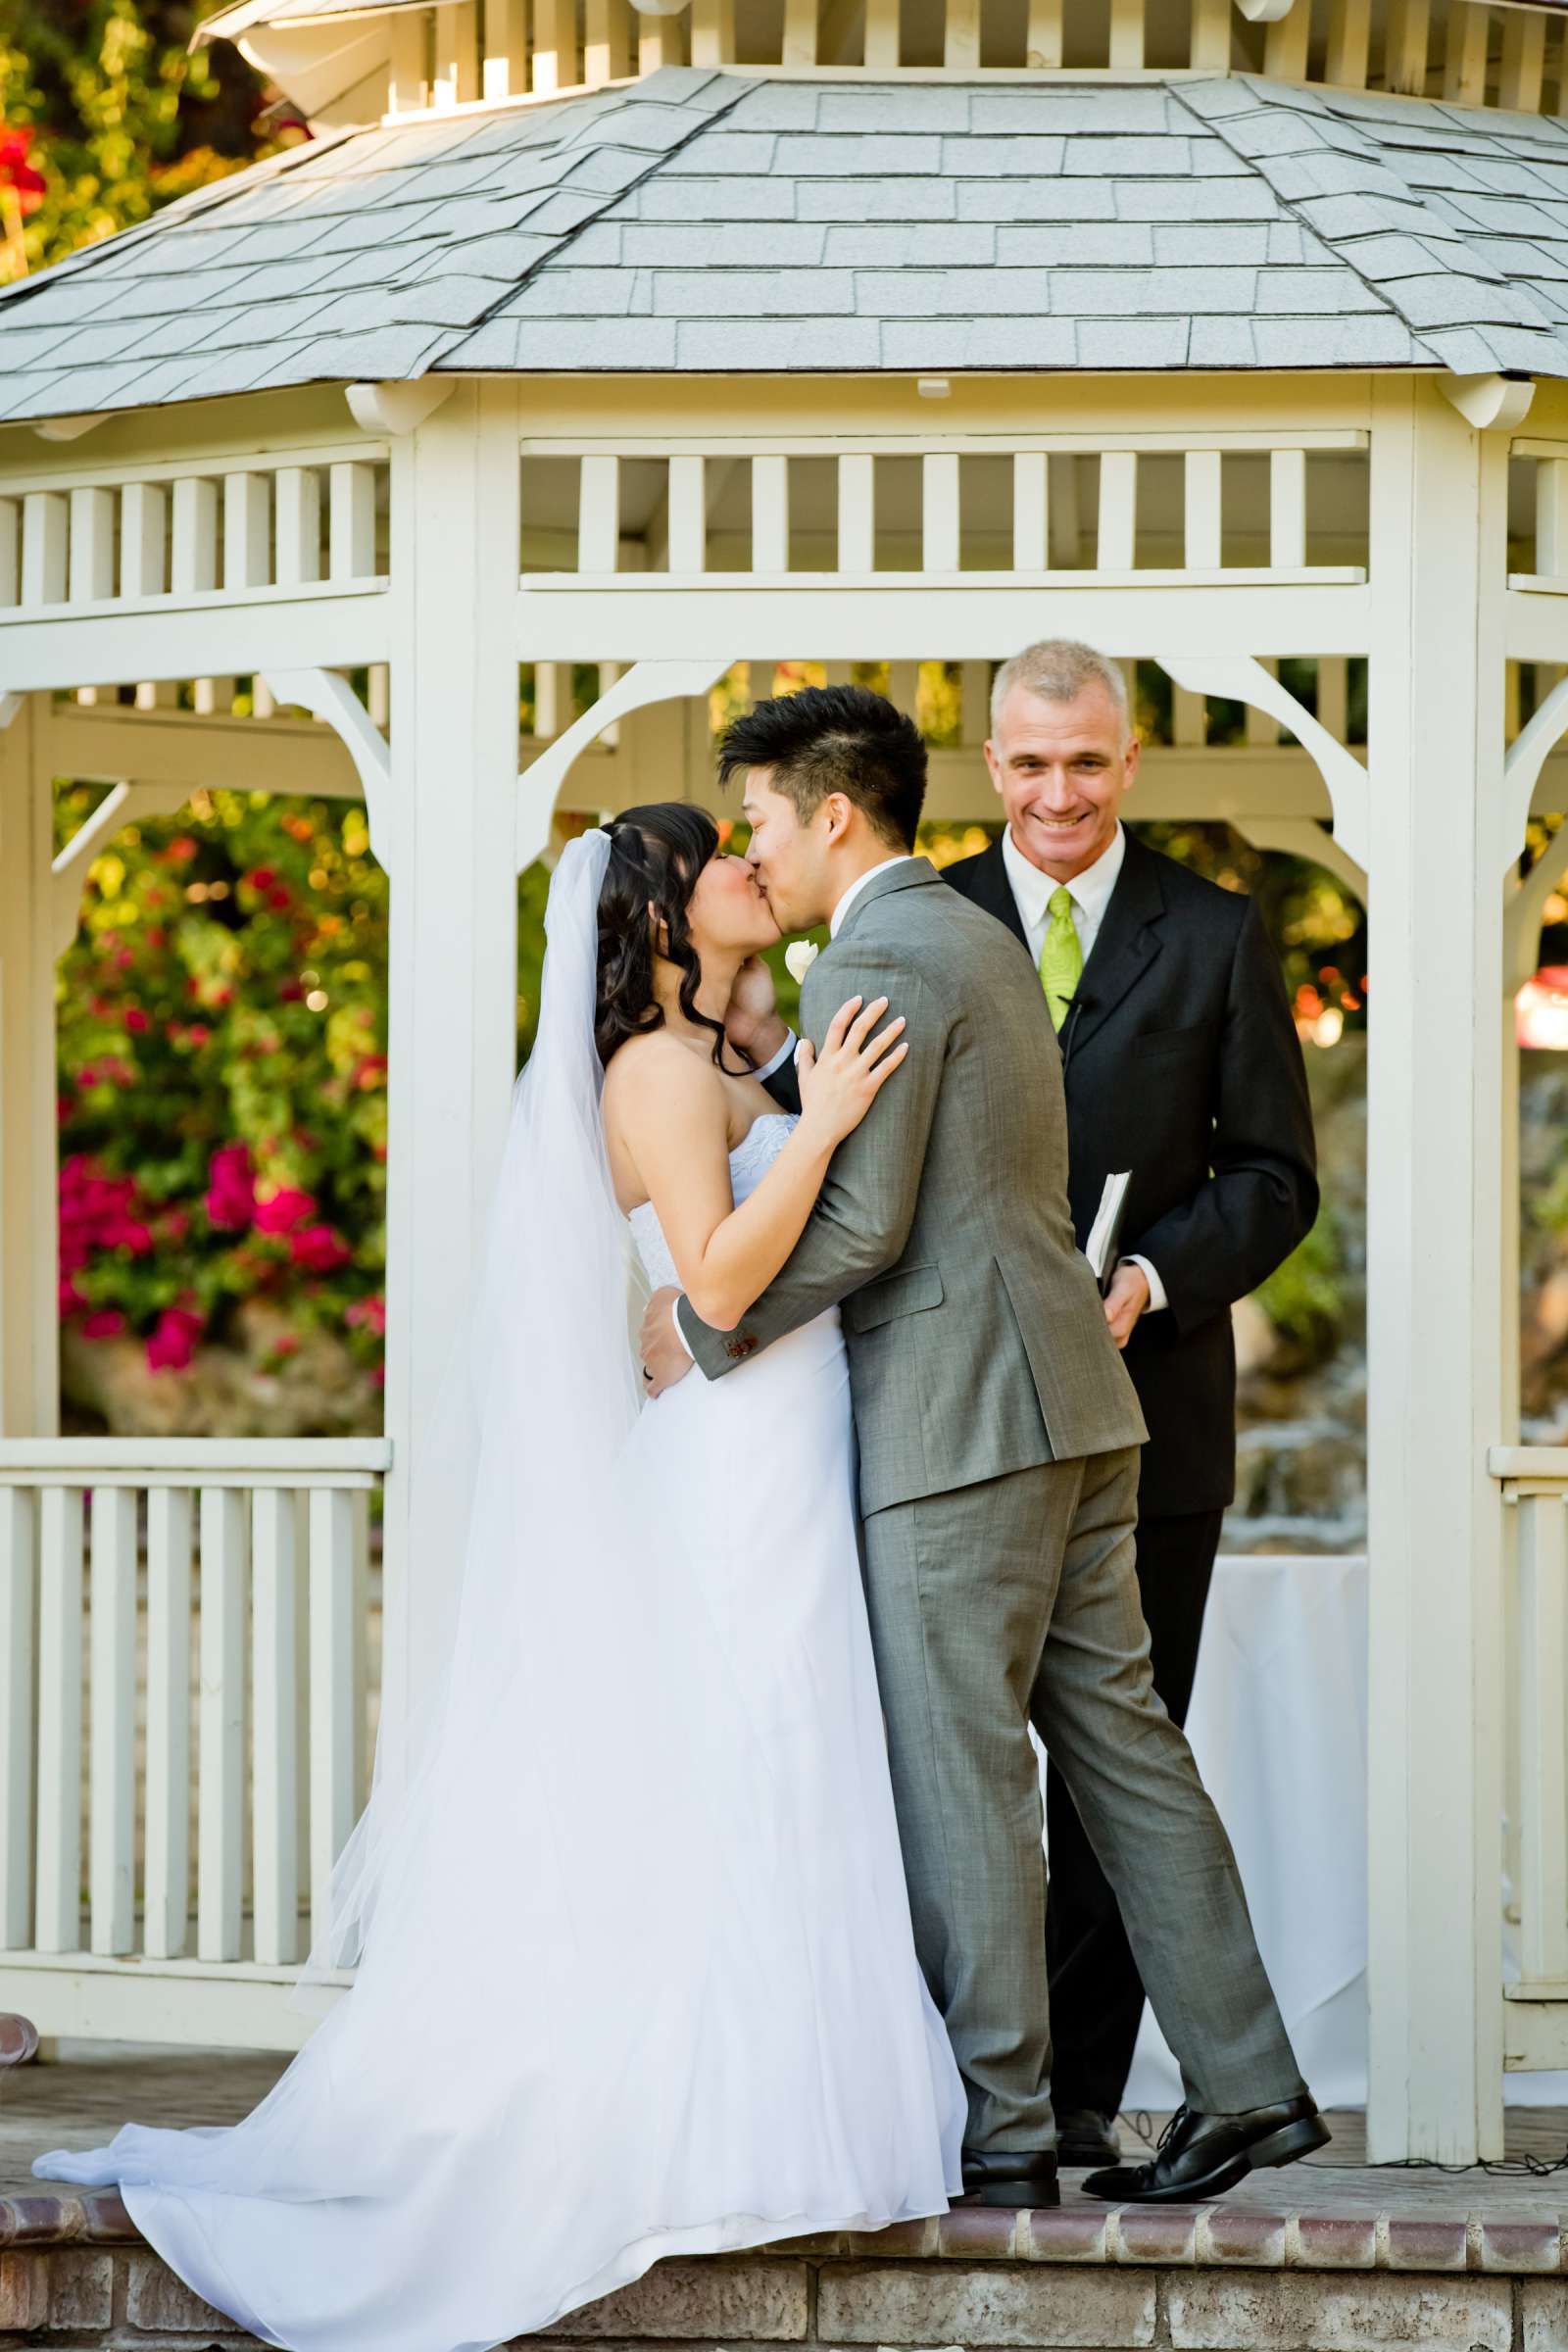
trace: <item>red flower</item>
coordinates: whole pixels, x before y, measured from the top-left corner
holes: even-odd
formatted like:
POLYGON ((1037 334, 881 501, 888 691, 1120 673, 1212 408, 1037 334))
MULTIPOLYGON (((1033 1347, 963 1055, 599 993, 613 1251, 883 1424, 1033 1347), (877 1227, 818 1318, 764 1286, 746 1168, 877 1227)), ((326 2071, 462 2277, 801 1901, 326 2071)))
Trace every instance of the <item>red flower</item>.
POLYGON ((165 1309, 146 1344, 146 1356, 149 1368, 156 1370, 165 1368, 182 1370, 188 1366, 203 1327, 201 1315, 176 1307, 165 1309))
POLYGON ((296 1265, 316 1274, 329 1273, 348 1261, 352 1253, 348 1245, 340 1235, 324 1224, 317 1224, 293 1233, 290 1238, 290 1256, 296 1265))
POLYGON ((269 867, 263 866, 252 870, 246 878, 254 889, 260 892, 266 892, 271 888, 275 880, 274 870, 269 867))
POLYGON ((58 1312, 62 1318, 85 1305, 86 1301, 76 1288, 74 1281, 68 1278, 60 1281, 58 1287, 58 1312))
POLYGON ((386 1326, 386 1307, 384 1295, 376 1294, 349 1304, 345 1309, 344 1320, 351 1327, 367 1329, 378 1337, 384 1337, 386 1326))
POLYGON ((82 1335, 90 1340, 118 1336, 125 1328, 125 1316, 119 1308, 100 1308, 85 1317, 81 1326, 82 1335))
POLYGON ((284 910, 291 905, 290 891, 280 885, 270 889, 267 895, 269 905, 275 910, 284 910))
POLYGON ((267 1199, 256 1202, 252 1220, 259 1232, 274 1235, 286 1234, 315 1213, 316 1205, 314 1197, 295 1188, 281 1187, 267 1199))
POLYGON ((132 1005, 126 1008, 124 1014, 124 1024, 127 1031, 137 1034, 145 1033, 150 1027, 149 1015, 141 1007, 132 1005))
POLYGON ((0 133, 0 185, 15 190, 23 215, 32 212, 42 199, 47 187, 46 178, 27 160, 31 142, 25 129, 0 133))

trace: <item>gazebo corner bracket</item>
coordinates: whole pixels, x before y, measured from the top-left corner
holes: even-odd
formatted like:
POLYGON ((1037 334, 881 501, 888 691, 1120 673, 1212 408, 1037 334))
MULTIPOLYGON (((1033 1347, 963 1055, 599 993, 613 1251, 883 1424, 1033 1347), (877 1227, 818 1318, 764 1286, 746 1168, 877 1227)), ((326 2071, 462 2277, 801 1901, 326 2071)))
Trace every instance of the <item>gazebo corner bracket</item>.
POLYGON ((1568 676, 1553 685, 1505 755, 1503 776, 1502 836, 1498 846, 1504 875, 1520 856, 1534 793, 1546 758, 1568 729, 1568 676))
POLYGON ((1465 419, 1478 431, 1518 429, 1533 402, 1536 386, 1531 377, 1493 372, 1478 374, 1445 376, 1440 383, 1445 396, 1465 419))
POLYGON ((371 851, 385 871, 392 872, 395 856, 392 784, 388 745, 346 678, 334 671, 319 668, 269 669, 264 680, 277 703, 297 705, 333 728, 348 751, 365 791, 371 851))
POLYGON ((96 413, 49 417, 35 421, 31 429, 38 438, 55 443, 68 443, 80 438, 104 421, 103 415, 96 413))
POLYGON ((615 720, 633 710, 662 701, 706 695, 740 657, 733 654, 708 660, 645 661, 634 663, 528 765, 519 771, 515 830, 516 870, 520 873, 542 854, 548 842, 552 814, 563 781, 578 756, 615 720))
POLYGON ((457 377, 437 378, 427 375, 411 380, 350 383, 345 389, 347 402, 356 423, 368 433, 400 437, 410 434, 441 406, 456 388, 457 377))
POLYGON ((1267 712, 1289 729, 1315 763, 1328 790, 1333 815, 1333 842, 1359 874, 1363 890, 1369 866, 1367 774, 1359 760, 1256 659, 1247 656, 1161 656, 1155 657, 1176 685, 1195 694, 1242 702, 1267 712))

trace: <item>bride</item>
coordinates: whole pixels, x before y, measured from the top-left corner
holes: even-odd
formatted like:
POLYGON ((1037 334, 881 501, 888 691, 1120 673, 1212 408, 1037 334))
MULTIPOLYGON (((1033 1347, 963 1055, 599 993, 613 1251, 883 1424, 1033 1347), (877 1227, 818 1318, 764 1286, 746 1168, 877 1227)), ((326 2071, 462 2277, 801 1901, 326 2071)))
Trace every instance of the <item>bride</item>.
POLYGON ((710 1386, 694 1376, 645 1407, 628 1346, 627 1227, 649 1284, 679 1283, 710 1324, 736 1323, 791 1252, 839 1141, 857 1125, 905 1054, 881 1004, 844 1006, 815 1064, 804 1047, 800 1118, 779 1113, 722 1034, 736 974, 779 935, 763 896, 697 809, 648 807, 568 846, 553 878, 539 1040, 517 1089, 452 1434, 472 1455, 452 1560, 462 1579, 433 1701, 395 1742, 383 1724, 371 1799, 332 1878, 329 1923, 291 2000, 304 2007, 329 1970, 357 1961, 357 1976, 258 2108, 232 2129, 123 2127, 106 2148, 38 2157, 36 2175, 121 2188, 130 2218, 174 2271, 234 2322, 288 2352, 485 2352, 638 2278, 657 2260, 939 2213, 961 2188, 962 2085, 914 1955, 858 1567, 848 1368, 834 1309, 710 1386))

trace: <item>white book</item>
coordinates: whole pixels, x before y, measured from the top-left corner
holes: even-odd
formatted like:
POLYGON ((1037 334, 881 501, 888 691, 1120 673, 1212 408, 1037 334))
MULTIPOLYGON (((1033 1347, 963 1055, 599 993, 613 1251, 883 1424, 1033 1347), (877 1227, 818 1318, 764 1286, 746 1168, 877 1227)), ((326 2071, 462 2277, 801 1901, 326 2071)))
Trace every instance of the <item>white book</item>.
POLYGON ((1085 1252, 1102 1293, 1107 1289, 1118 1261, 1118 1246, 1126 1196, 1131 1180, 1131 1171, 1107 1174, 1096 1216, 1085 1246, 1085 1252))

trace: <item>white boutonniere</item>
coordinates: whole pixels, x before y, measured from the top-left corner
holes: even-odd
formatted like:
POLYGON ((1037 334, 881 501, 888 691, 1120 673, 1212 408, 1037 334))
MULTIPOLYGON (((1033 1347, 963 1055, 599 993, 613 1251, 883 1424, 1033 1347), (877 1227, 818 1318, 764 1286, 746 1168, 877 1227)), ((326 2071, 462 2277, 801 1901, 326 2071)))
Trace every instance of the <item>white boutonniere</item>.
POLYGON ((802 984, 821 951, 817 945, 804 939, 792 942, 786 949, 784 958, 787 970, 798 985, 802 984))

